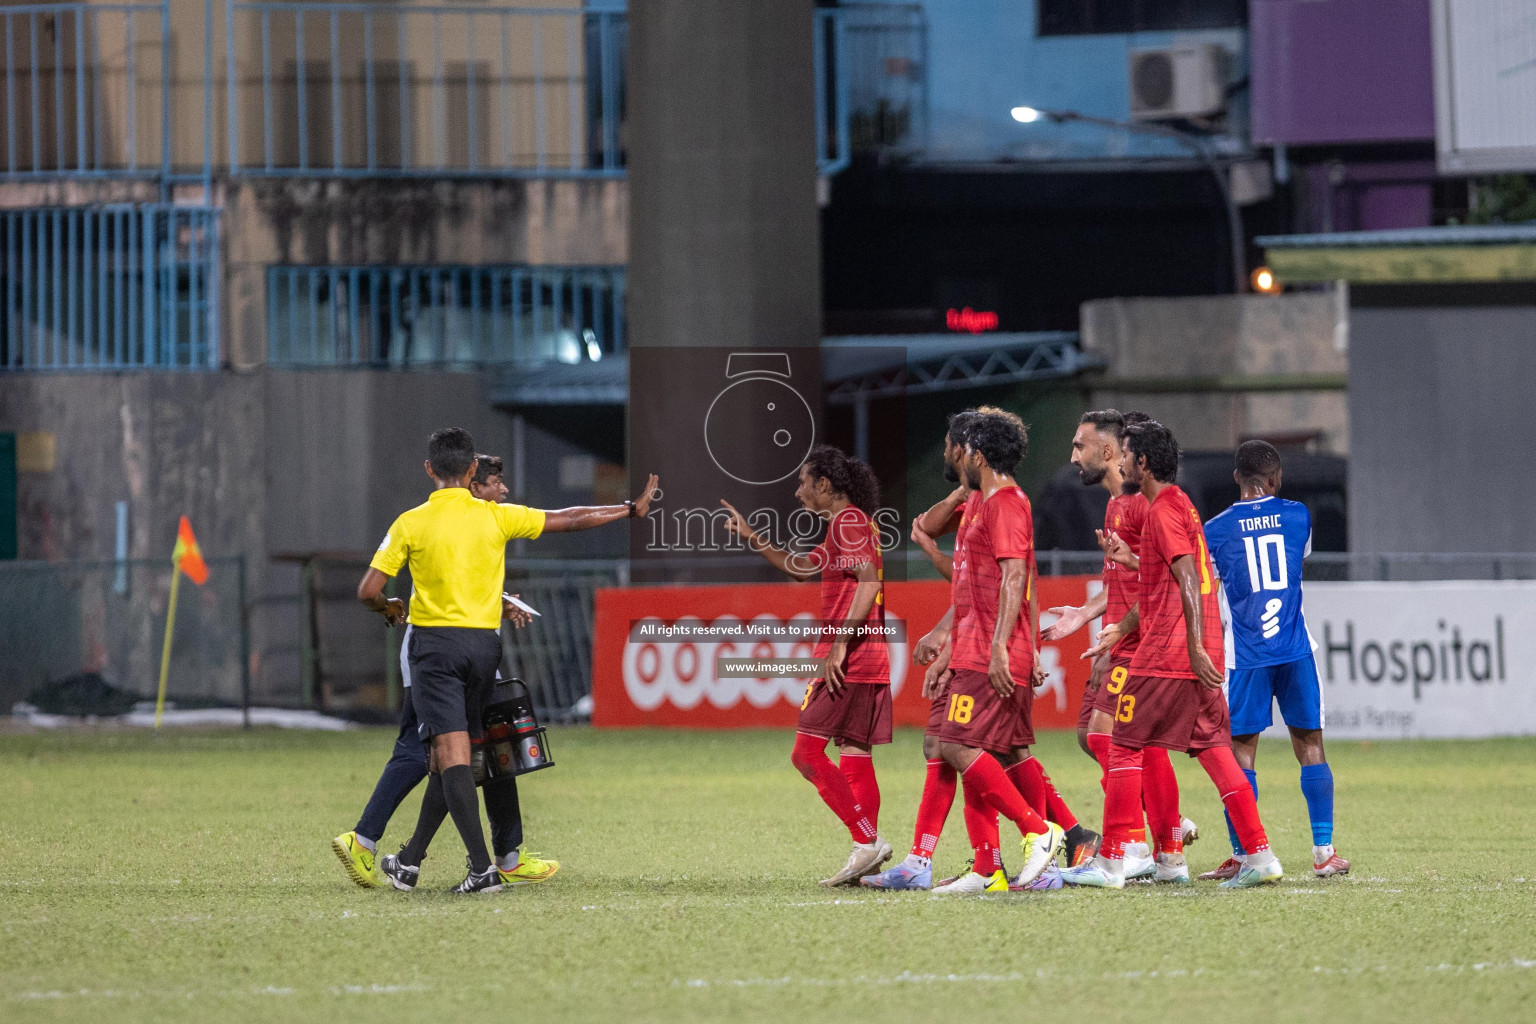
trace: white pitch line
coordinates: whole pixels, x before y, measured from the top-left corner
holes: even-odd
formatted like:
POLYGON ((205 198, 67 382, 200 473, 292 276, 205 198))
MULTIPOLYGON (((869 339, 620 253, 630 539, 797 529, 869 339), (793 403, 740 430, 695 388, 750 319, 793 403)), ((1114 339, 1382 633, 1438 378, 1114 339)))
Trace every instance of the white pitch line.
MULTIPOLYGON (((990 983, 1009 983, 1040 980, 1129 981, 1180 979, 1207 975, 1220 976, 1248 975, 1263 977, 1287 971, 1236 971, 1228 969, 1211 970, 1202 967, 1193 969, 1162 969, 1107 972, 1100 974, 1065 975, 1043 970, 1028 974, 953 973, 949 974, 906 972, 891 976, 860 976, 833 979, 781 977, 775 978, 707 979, 703 978, 671 979, 669 987, 690 989, 780 987, 788 986, 817 987, 869 986, 884 987, 911 984, 990 983)), ((1486 972, 1502 970, 1536 968, 1536 960, 1514 958, 1506 962, 1481 962, 1470 964, 1441 964, 1422 968, 1423 972, 1486 972)), ((1315 965, 1310 970, 1298 968, 1306 973, 1347 976, 1374 973, 1411 971, 1415 968, 1390 965, 1344 968, 1315 965)))

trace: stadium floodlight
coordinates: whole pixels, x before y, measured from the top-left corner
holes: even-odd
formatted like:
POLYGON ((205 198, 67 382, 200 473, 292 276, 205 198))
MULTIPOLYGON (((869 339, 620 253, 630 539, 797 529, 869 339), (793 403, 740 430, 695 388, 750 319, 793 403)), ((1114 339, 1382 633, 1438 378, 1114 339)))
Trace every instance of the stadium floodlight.
POLYGON ((1169 139, 1194 153, 1205 165, 1215 180, 1227 217, 1231 253, 1234 293, 1242 293, 1248 283, 1246 264, 1246 243, 1243 235, 1240 212, 1232 196, 1227 170, 1217 159, 1207 143, 1207 136, 1165 124, 1146 121, 1124 121, 1094 116, 1071 110, 1051 109, 1022 105, 1011 108, 1010 113, 1013 120, 1027 125, 1044 119, 1056 124, 1075 122, 1169 139))

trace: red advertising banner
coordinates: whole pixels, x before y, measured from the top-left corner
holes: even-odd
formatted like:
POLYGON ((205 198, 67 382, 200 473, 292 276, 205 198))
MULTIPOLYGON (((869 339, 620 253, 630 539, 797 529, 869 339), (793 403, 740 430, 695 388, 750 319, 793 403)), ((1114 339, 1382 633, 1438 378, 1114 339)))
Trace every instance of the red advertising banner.
MULTIPOLYGON (((713 729, 794 726, 805 690, 806 679, 719 678, 714 668, 718 657, 790 658, 811 656, 813 644, 769 641, 681 642, 631 642, 631 626, 644 620, 665 625, 815 622, 819 614, 819 588, 816 584, 783 584, 602 589, 596 594, 593 669, 594 726, 605 728, 656 726, 713 729)), ((886 583, 887 618, 906 623, 906 639, 890 643, 895 724, 923 727, 930 709, 920 694, 922 670, 911 662, 911 646, 940 619, 949 606, 950 584, 940 581, 886 583)), ((1092 623, 1064 641, 1043 646, 1041 655, 1047 682, 1037 693, 1034 708, 1036 729, 1075 729, 1089 664, 1080 658, 1098 624, 1092 623)), ((1043 613, 1051 606, 1082 604, 1099 585, 1097 576, 1039 577, 1042 625, 1052 620, 1043 613)))

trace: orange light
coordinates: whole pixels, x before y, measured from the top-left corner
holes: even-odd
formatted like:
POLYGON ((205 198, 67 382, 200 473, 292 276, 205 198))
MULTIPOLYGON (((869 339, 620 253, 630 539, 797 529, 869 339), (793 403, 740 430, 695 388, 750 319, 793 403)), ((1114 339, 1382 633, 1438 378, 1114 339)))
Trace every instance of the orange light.
POLYGON ((1269 268, 1264 266, 1260 266, 1254 270, 1250 276, 1251 286, 1254 292, 1267 295, 1279 295, 1282 290, 1282 285, 1269 268))

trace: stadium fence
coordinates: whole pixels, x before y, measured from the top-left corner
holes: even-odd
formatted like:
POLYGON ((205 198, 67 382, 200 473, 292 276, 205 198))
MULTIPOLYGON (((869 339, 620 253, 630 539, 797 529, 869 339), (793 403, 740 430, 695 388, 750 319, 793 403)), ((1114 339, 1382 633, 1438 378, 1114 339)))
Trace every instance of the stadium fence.
MULTIPOLYGON (((64 714, 120 714, 130 711, 134 703, 155 700, 172 570, 169 558, 98 561, 0 561, 0 698, 0 714, 21 702, 45 712, 64 714)), ((183 707, 248 707, 250 690, 245 558, 238 556, 206 559, 210 575, 203 587, 182 581, 168 682, 168 699, 183 707)))
MULTIPOLYGON (((122 704, 154 699, 171 573, 167 559, 129 560, 0 563, 0 713, 23 701, 47 710, 92 698, 122 704)), ((290 598, 263 598, 298 604, 296 636, 271 638, 274 645, 296 648, 298 669, 291 677, 263 683, 259 702, 380 720, 399 706, 399 630, 385 631, 355 599, 356 580, 366 564, 361 559, 317 556, 303 561, 299 592, 290 598)), ((590 712, 594 594, 599 587, 631 586, 630 564, 624 559, 510 559, 506 586, 544 613, 523 630, 504 630, 505 670, 527 681, 542 715, 553 722, 584 719, 590 712)), ((172 657, 168 696, 183 707, 248 705, 251 700, 251 597, 247 593, 244 557, 209 558, 210 580, 204 587, 183 586, 172 657)), ((1536 553, 1315 553, 1306 561, 1309 581, 1536 580, 1536 553)), ((1038 562, 1042 575, 1097 575, 1103 560, 1099 552, 1042 551, 1038 562)), ((920 552, 898 554, 910 579, 938 578, 920 552)), ((394 592, 409 593, 408 577, 393 582, 394 592)))

